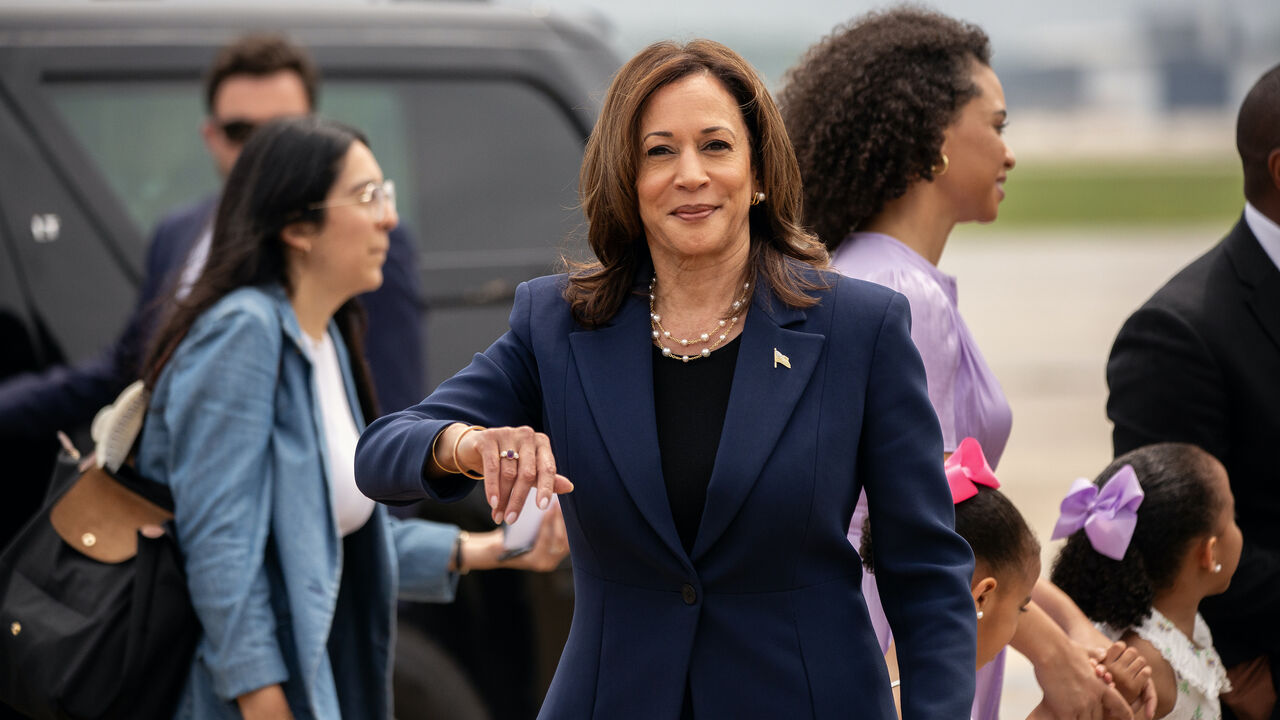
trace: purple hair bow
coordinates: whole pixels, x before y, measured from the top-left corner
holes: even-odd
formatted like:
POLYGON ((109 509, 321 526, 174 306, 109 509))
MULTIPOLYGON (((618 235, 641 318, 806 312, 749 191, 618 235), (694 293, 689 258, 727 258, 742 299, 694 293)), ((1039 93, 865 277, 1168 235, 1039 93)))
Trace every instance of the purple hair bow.
POLYGON ((1137 522, 1137 509, 1145 498, 1136 474, 1131 465, 1125 464, 1099 490, 1091 481, 1081 478, 1076 480, 1060 505, 1060 515, 1052 535, 1054 540, 1066 537, 1083 528, 1093 548, 1101 554, 1118 561, 1122 560, 1132 538, 1137 522))

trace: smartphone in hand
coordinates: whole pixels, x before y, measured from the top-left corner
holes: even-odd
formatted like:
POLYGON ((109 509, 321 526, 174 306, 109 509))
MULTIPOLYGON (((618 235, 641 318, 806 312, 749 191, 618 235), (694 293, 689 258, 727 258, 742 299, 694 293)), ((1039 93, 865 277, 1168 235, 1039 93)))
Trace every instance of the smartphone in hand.
MULTIPOLYGON (((499 556, 499 560, 505 560, 522 555, 532 550, 537 538, 546 511, 538 507, 536 503, 537 497, 536 489, 531 489, 515 523, 503 525, 503 553, 499 556)), ((552 502, 558 502, 553 495, 552 502)))

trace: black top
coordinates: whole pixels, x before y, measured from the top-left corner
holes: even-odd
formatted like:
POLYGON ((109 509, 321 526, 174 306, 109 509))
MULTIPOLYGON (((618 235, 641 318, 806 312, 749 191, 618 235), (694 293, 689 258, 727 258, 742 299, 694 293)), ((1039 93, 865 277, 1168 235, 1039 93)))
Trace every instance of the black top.
POLYGON ((654 396, 661 464, 668 498, 677 531, 686 552, 691 552, 705 504, 707 491, 725 419, 739 346, 738 337, 705 357, 686 362, 662 356, 660 348, 653 347, 654 396))

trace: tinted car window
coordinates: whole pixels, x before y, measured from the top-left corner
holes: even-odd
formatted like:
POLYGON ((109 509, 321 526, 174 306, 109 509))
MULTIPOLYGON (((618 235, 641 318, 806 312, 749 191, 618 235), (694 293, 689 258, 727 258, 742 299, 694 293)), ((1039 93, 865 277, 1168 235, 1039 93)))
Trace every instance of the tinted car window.
MULTIPOLYGON (((536 89, 515 80, 435 79, 384 81, 351 78, 326 80, 321 101, 321 113, 365 130, 386 176, 397 180, 399 214, 421 244, 426 293, 436 299, 465 296, 481 300, 503 290, 472 285, 473 278, 457 269, 517 264, 549 267, 567 236, 578 224, 575 189, 582 150, 581 136, 558 106, 536 89), (415 168, 409 158, 425 158, 415 168)), ((218 180, 196 132, 204 114, 196 82, 148 81, 53 82, 47 87, 54 105, 139 226, 142 239, 166 212, 216 191, 218 180)))
POLYGON ((52 104, 98 168, 140 231, 133 234, 141 242, 164 214, 216 191, 220 182, 198 132, 204 114, 199 85, 190 81, 107 81, 54 81, 45 86, 52 104))
MULTIPOLYGON (((461 368, 504 327, 509 300, 517 282, 555 270, 561 250, 571 249, 569 238, 581 225, 575 186, 583 149, 582 134, 559 104, 528 82, 501 78, 406 78, 326 77, 319 111, 365 131, 386 176, 397 181, 398 212, 418 243, 424 303, 435 311, 424 317, 428 338, 449 338, 449 344, 427 342, 431 384, 461 368), (477 324, 474 305, 485 320, 477 324)), ((129 239, 142 244, 165 213, 217 191, 218 179, 197 132, 204 114, 198 81, 118 79, 51 81, 46 88, 52 103, 138 227, 129 239)))

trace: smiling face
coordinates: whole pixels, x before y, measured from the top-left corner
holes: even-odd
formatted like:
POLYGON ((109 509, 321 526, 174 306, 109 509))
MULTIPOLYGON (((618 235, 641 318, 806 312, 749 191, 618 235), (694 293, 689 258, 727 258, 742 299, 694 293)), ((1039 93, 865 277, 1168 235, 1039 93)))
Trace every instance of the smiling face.
POLYGON ((1020 570, 1007 570, 993 575, 979 560, 974 576, 977 580, 972 587, 976 606, 983 614, 977 622, 977 667, 981 668, 992 660, 1012 639, 1017 629, 1019 621, 1031 599, 1030 594, 1040 574, 1040 561, 1038 553, 1031 552, 1020 570))
POLYGON ((1014 167, 1016 160, 1003 135, 1007 114, 1002 86, 992 68, 974 61, 972 79, 980 93, 961 108, 952 124, 946 128, 941 152, 949 158, 947 172, 935 176, 935 182, 948 200, 956 222, 976 221, 991 222, 997 217, 999 204, 1005 195, 1003 187, 1008 171, 1014 167))
POLYGON ((324 209, 324 223, 317 228, 313 226, 303 232, 299 239, 303 252, 297 257, 298 269, 308 274, 322 287, 346 299, 379 287, 382 282, 382 269, 388 249, 388 234, 399 221, 394 208, 386 207, 379 221, 374 203, 352 202, 360 197, 370 183, 383 183, 383 174, 371 151, 361 142, 352 143, 344 158, 342 169, 323 202, 332 206, 324 209))
POLYGON ((640 218, 654 263, 686 268, 722 264, 738 267, 745 265, 749 244, 749 205, 756 188, 751 165, 751 141, 738 105, 719 80, 704 72, 685 77, 656 91, 647 102, 639 121, 640 155, 636 187, 640 218))

